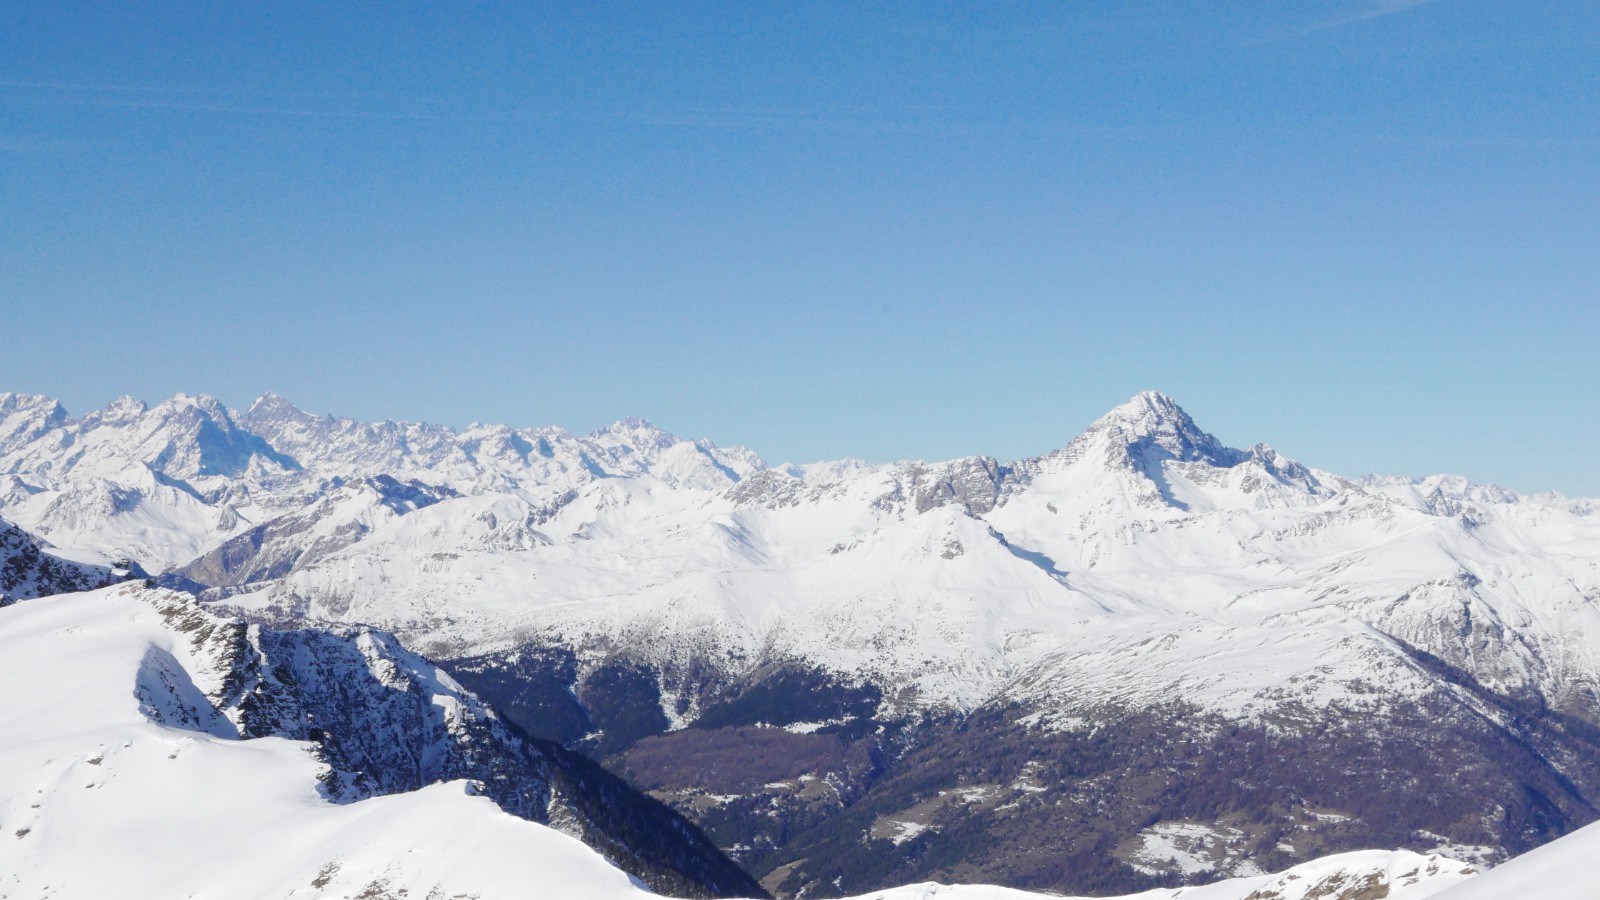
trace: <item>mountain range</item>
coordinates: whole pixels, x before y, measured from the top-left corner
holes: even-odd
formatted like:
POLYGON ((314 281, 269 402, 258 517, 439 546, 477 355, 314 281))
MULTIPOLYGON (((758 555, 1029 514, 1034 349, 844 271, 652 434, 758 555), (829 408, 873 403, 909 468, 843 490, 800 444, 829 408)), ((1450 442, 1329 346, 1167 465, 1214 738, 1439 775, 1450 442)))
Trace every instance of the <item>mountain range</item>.
MULTIPOLYGON (((769 466, 748 450, 680 439, 637 419, 581 436, 556 428, 365 423, 309 414, 270 393, 243 411, 184 395, 152 407, 127 398, 77 419, 47 397, 0 393, 0 517, 12 523, 9 544, 78 574, 14 592, 19 598, 147 576, 169 589, 155 607, 189 605, 298 660, 320 646, 380 646, 510 735, 479 739, 486 771, 454 764, 419 770, 312 739, 305 693, 273 695, 289 713, 249 733, 315 743, 347 805, 468 777, 520 760, 508 782, 551 784, 586 755, 643 809, 661 801, 653 851, 574 800, 576 832, 663 889, 745 894, 710 843, 778 894, 833 897, 926 880, 1101 894, 1264 876, 1332 855, 1380 847, 1493 866, 1600 818, 1600 521, 1594 501, 1513 492, 1452 477, 1345 479, 1259 445, 1234 450, 1207 434, 1168 396, 1147 392, 1110 412, 1054 452, 1033 459, 769 466)), ((485 797, 530 822, 549 820, 549 800, 487 790, 485 797)), ((237 700, 207 693, 209 705, 238 730, 237 700)), ((360 650, 330 651, 351 672, 376 665, 360 650)))

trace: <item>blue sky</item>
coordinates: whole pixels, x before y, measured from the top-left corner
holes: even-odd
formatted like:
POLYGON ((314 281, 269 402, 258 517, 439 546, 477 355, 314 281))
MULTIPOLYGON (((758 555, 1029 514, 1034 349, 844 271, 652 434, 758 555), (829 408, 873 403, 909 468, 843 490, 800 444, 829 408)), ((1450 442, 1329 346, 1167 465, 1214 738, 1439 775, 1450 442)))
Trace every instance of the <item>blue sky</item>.
POLYGON ((0 22, 0 388, 45 392, 80 413, 125 392, 154 401, 177 391, 208 392, 239 406, 269 388, 312 410, 364 417, 594 426, 638 414, 678 433, 749 445, 770 460, 1031 455, 1062 445, 1097 415, 1141 389, 1163 389, 1233 445, 1264 440, 1306 462, 1346 474, 1454 472, 1519 488, 1600 496, 1600 3, 1353 0, 1347 3, 773 4, 10 4, 0 22))

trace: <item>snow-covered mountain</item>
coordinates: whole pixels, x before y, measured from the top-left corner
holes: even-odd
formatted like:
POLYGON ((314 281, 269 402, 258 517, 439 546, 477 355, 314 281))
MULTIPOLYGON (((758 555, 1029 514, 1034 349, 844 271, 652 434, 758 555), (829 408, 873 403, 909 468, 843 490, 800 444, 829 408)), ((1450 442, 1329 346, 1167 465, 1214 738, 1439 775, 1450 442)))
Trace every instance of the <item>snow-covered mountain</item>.
POLYGON ((127 563, 120 564, 93 554, 76 553, 66 557, 57 549, 0 518, 0 607, 21 599, 93 589, 143 574, 129 568, 127 563))
MULTIPOLYGON (((473 776, 468 734, 495 724, 444 678, 433 678, 374 636, 342 644, 347 660, 326 652, 332 637, 275 658, 239 656, 240 647, 259 644, 263 632, 216 621, 180 598, 134 586, 18 603, 0 619, 0 799, 0 898, 326 897, 385 896, 641 896, 634 881, 571 837, 500 811, 473 776), (303 724, 282 717, 313 685, 261 684, 290 673, 317 679, 320 689, 380 678, 387 701, 343 707, 350 720, 317 720, 317 725, 359 740, 354 725, 377 725, 369 745, 410 756, 410 765, 452 768, 449 781, 391 792, 344 769, 321 731, 277 736, 262 731, 303 724), (431 709, 434 734, 395 735, 431 709), (356 672, 337 668, 354 660, 356 672)), ((407 774, 380 766, 366 769, 380 780, 407 774)), ((527 788, 547 793, 548 782, 528 781, 527 788)))
MULTIPOLYGON (((12 881, 0 895, 47 896, 47 885, 101 872, 111 885, 136 872, 154 896, 185 896, 203 886, 231 897, 254 894, 220 890, 232 878, 245 885, 262 874, 247 866, 235 872, 229 860, 265 840, 302 851, 306 870, 274 872, 272 896, 290 895, 289 886, 386 878, 391 868, 413 878, 437 871, 447 885, 468 874, 434 860, 415 866, 393 847, 427 848, 440 823, 416 821, 428 839, 408 839, 395 821, 369 828, 384 852, 343 836, 333 844, 366 861, 354 867, 310 836, 393 816, 421 820, 435 810, 445 822, 462 821, 518 866, 529 835, 526 822, 543 823, 595 847, 636 878, 680 896, 748 896, 753 883, 682 819, 563 748, 522 735, 441 671, 373 629, 276 631, 214 616, 185 595, 133 583, 84 594, 68 594, 17 604, 0 623, 5 726, 0 812, 17 844, 6 844, 12 881), (103 837, 111 852, 85 867, 70 865, 71 854, 98 851, 103 837), (209 857, 187 886, 182 861, 209 857), (485 814, 469 796, 482 798, 507 816, 485 814), (414 798, 388 803, 375 799, 403 795, 414 798), (342 815, 336 805, 364 811, 342 815)), ((447 841, 466 857, 487 851, 447 841)), ((630 883, 618 873, 614 888, 630 883)), ((80 890, 97 882, 78 878, 80 890)))
POLYGON ((694 819, 775 889, 838 893, 933 876, 1102 892, 1281 869, 1323 854, 1380 844, 1498 861, 1595 819, 1600 794, 1600 519, 1593 501, 1521 495, 1452 478, 1347 480, 1258 445, 1243 451, 1220 444, 1165 395, 1138 395, 1047 456, 1006 463, 980 456, 941 463, 766 465, 749 452, 678 439, 635 419, 582 437, 557 429, 374 424, 309 415, 270 394, 239 414, 208 398, 178 397, 152 408, 127 400, 76 420, 47 398, 0 394, 0 514, 57 545, 130 558, 236 615, 283 626, 367 623, 398 635, 534 733, 585 747, 694 819))

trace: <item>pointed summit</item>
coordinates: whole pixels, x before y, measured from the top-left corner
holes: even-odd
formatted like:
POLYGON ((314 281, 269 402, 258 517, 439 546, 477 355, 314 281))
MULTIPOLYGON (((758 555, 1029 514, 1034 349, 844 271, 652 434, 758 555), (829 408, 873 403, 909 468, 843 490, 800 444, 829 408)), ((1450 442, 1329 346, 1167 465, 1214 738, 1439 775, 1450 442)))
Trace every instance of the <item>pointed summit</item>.
POLYGON ((256 415, 276 415, 286 413, 297 413, 302 412, 293 403, 278 393, 268 390, 251 403, 245 414, 249 416, 256 415))
POLYGON ((1140 393, 1095 421, 1083 435, 1104 434, 1129 447, 1165 451, 1171 458, 1183 461, 1206 460, 1219 466, 1233 466, 1249 455, 1225 446, 1198 426, 1185 410, 1168 395, 1153 390, 1140 393))
POLYGON ((1095 421, 1061 453, 1070 460, 1089 455, 1102 456, 1108 463, 1120 468, 1131 467, 1148 473, 1158 468, 1161 460, 1204 461, 1219 467, 1231 467, 1248 458, 1249 454, 1226 446, 1198 426, 1185 410, 1167 394, 1145 390, 1095 421))
POLYGON ((7 393, 0 393, 0 451, 36 440, 51 430, 62 427, 69 419, 67 412, 59 402, 42 395, 7 393))
POLYGON ((679 442, 679 438, 661 429, 645 419, 637 417, 627 417, 603 428, 597 429, 589 434, 591 440, 615 440, 641 451, 662 450, 679 442))
POLYGON ((281 395, 268 390, 254 401, 239 418, 241 424, 271 441, 282 429, 293 423, 314 423, 317 417, 303 411, 281 395))
POLYGON ((1184 423, 1193 428, 1193 421, 1183 409, 1169 396, 1158 391, 1142 391, 1099 418, 1090 426, 1090 430, 1120 426, 1142 432, 1156 430, 1170 423, 1184 423))
POLYGON ((276 392, 268 390, 255 400, 248 409, 251 411, 273 409, 294 408, 292 403, 276 392))
POLYGON ((112 401, 98 413, 98 420, 103 424, 128 424, 148 411, 148 404, 130 395, 125 394, 112 401))

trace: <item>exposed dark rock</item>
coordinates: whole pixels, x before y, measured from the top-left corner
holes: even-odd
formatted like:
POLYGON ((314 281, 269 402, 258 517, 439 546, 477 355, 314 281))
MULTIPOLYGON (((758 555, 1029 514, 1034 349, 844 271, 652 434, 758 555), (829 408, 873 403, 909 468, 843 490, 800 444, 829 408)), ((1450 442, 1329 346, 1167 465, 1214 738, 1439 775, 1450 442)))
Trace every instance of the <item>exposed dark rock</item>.
POLYGON ((120 568, 98 566, 68 561, 50 554, 47 544, 7 521, 0 519, 0 606, 24 599, 99 588, 144 575, 133 563, 126 563, 120 568))

